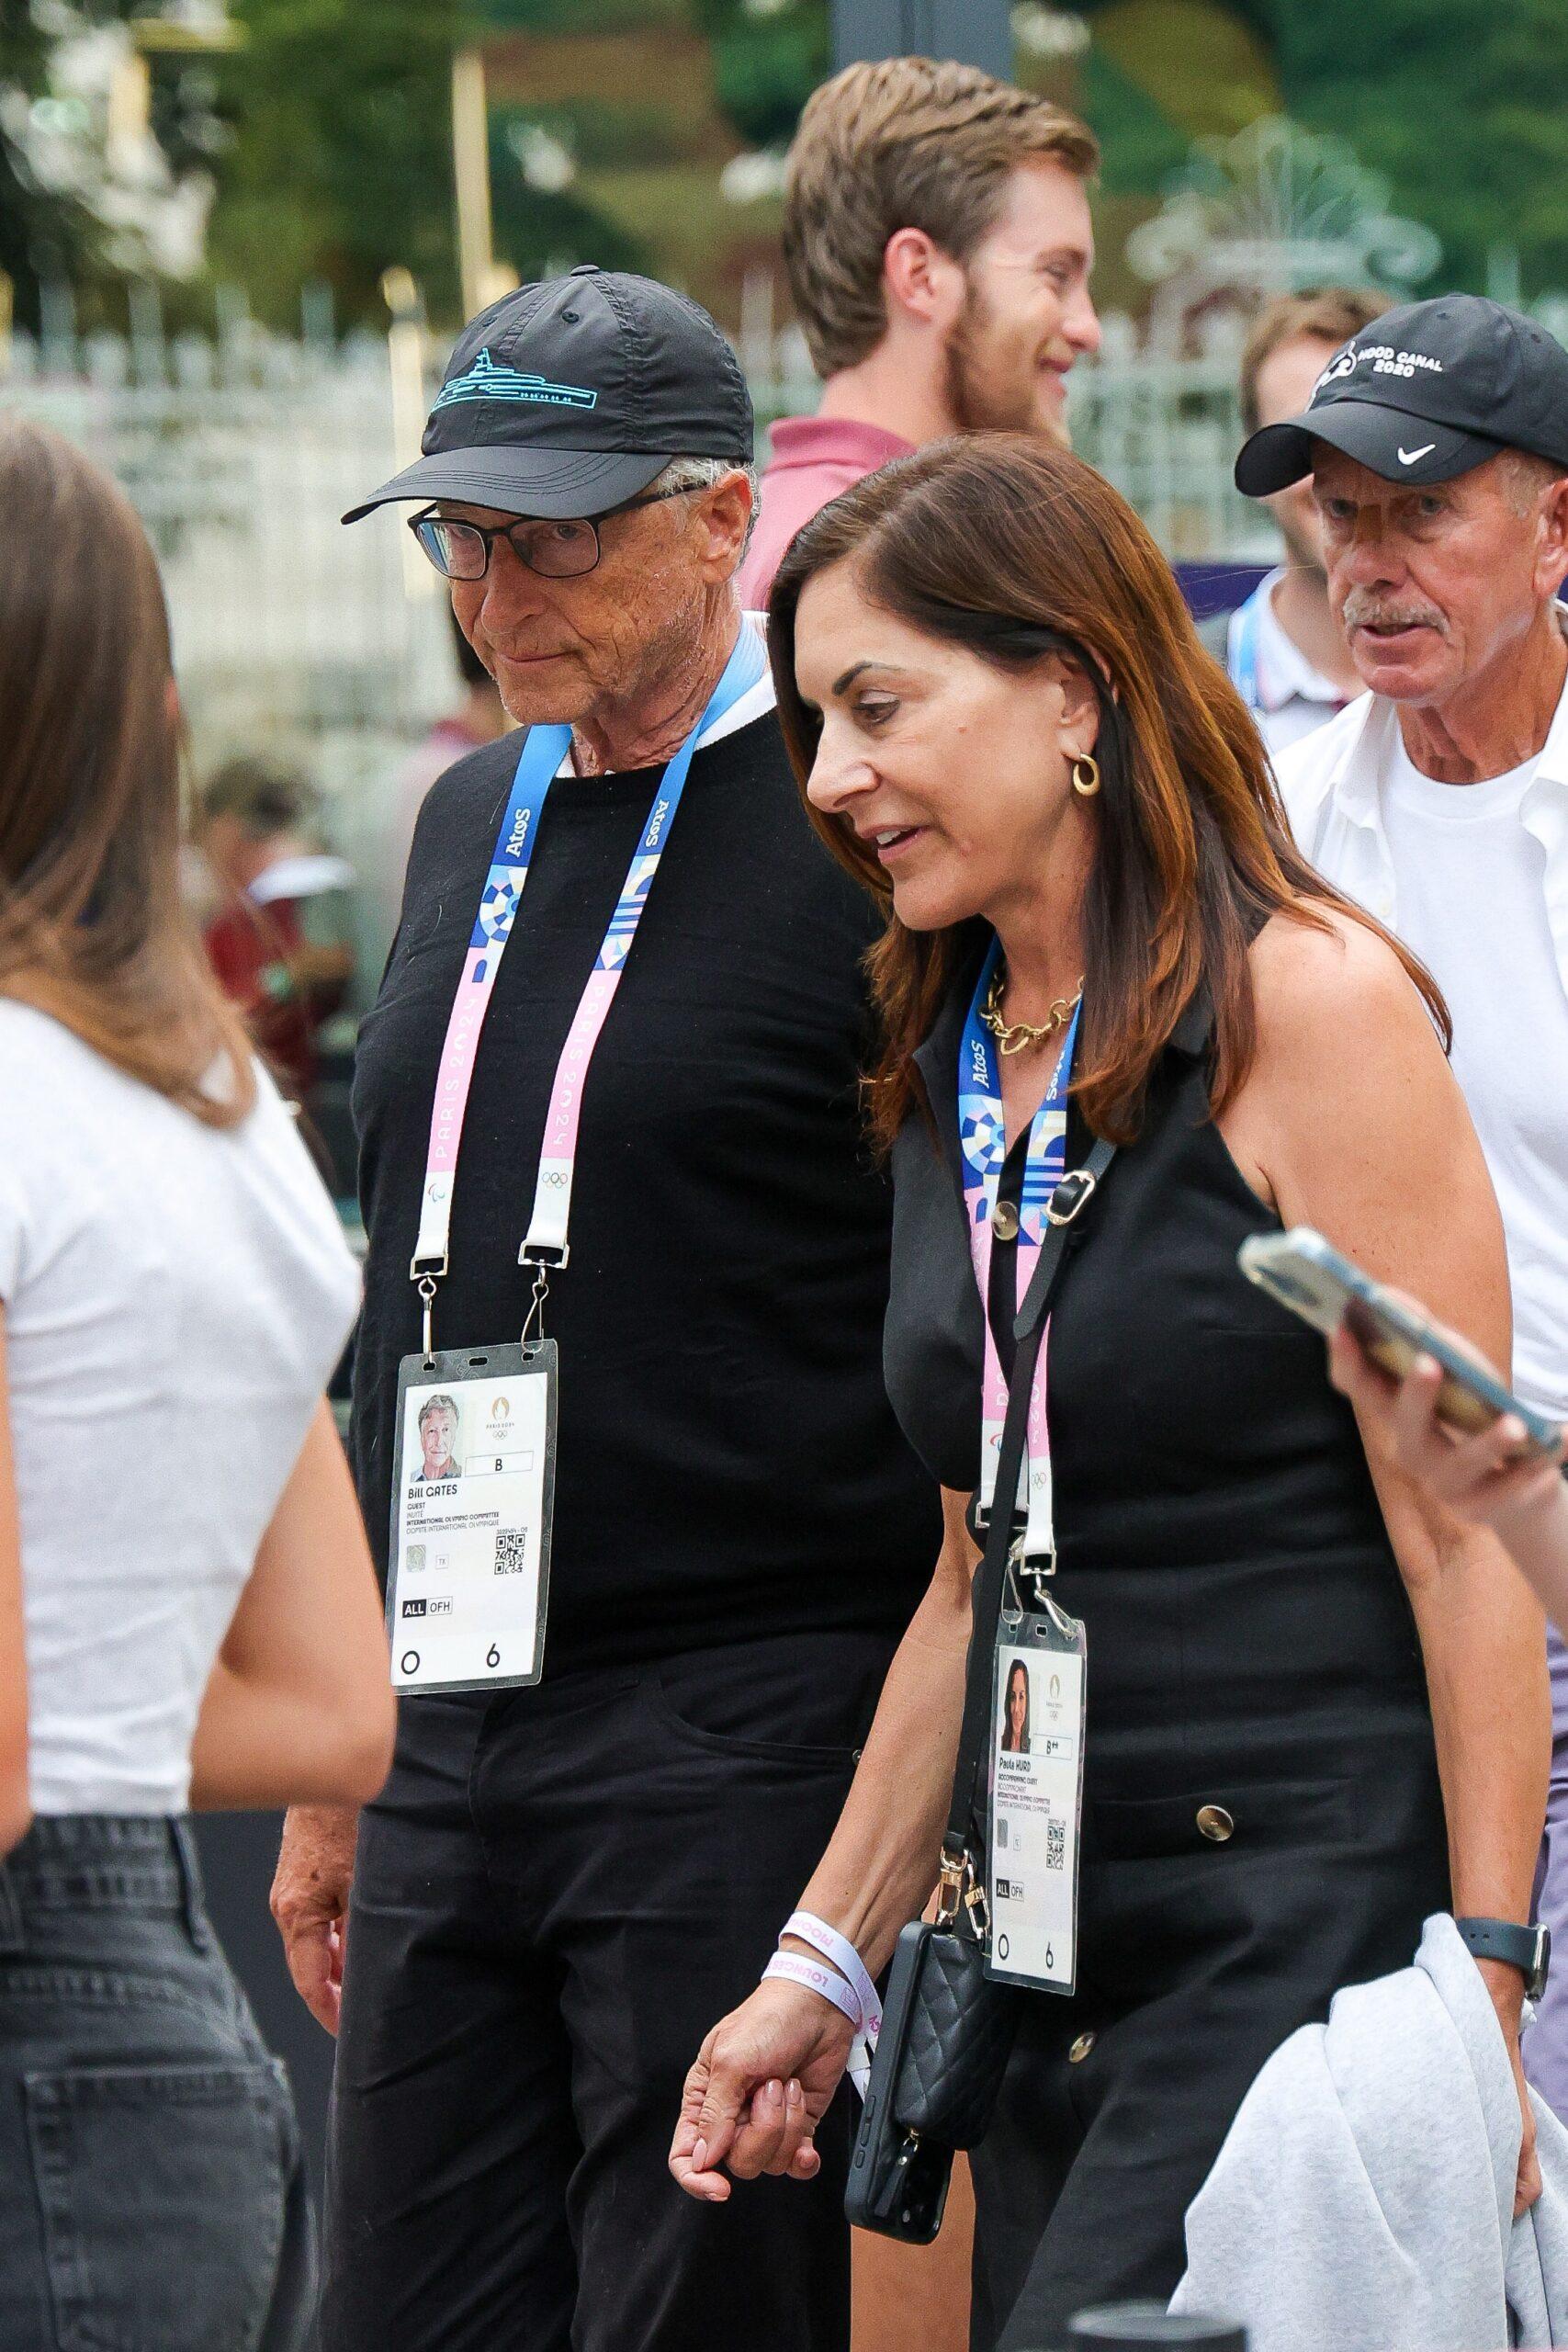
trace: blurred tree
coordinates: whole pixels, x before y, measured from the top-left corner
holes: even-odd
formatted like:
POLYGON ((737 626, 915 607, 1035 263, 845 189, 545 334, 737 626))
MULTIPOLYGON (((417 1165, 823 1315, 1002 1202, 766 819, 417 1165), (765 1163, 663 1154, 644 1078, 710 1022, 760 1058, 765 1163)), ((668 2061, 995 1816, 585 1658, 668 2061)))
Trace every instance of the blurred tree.
MULTIPOLYGON (((456 49, 507 30, 595 29, 592 0, 232 0, 250 38, 225 77, 234 140, 221 176, 208 254, 211 275, 243 285, 257 314, 284 326, 298 318, 300 285, 315 278, 333 287, 340 321, 383 321, 378 281, 389 265, 411 269, 435 322, 454 324, 458 310, 451 140, 450 73, 456 49)), ((502 107, 491 118, 491 153, 495 254, 525 277, 589 257, 614 267, 647 266, 645 249, 573 188, 570 149, 558 171, 540 148, 540 124, 502 107)), ((607 15, 625 23, 629 9, 610 0, 607 15)))
POLYGON ((1396 207, 1426 222, 1444 243, 1444 282, 1483 290, 1495 250, 1517 251, 1525 294, 1568 288, 1568 25, 1562 0, 1323 0, 1304 10, 1285 0, 1250 0, 1271 17, 1283 93, 1290 110, 1311 128, 1333 130, 1392 183, 1396 207))
POLYGON ((214 160, 223 140, 210 62, 201 54, 140 54, 130 27, 157 25, 158 9, 133 0, 0 0, 0 267, 13 282, 17 320, 37 326, 41 288, 51 283, 71 287, 82 322, 125 317, 122 280, 184 280, 199 267, 214 160))
POLYGON ((682 24, 686 21, 687 0, 473 0, 478 13, 495 29, 536 32, 561 37, 626 31, 639 33, 661 23, 682 24))
POLYGON ((691 27, 707 37, 712 46, 715 91, 719 106, 735 130, 751 146, 787 144, 807 95, 829 72, 830 51, 829 0, 474 0, 479 11, 496 28, 542 32, 553 36, 624 31, 646 34, 661 24, 691 27))
POLYGON ((71 274, 73 261, 91 227, 77 202, 54 200, 39 186, 28 149, 33 109, 48 90, 49 43, 25 0, 0 0, 0 267, 14 283, 18 317, 25 325, 36 325, 39 276, 71 274))
POLYGON ((449 317, 457 306, 450 119, 452 52, 472 31, 472 18, 457 0, 234 0, 233 12, 247 32, 246 47, 224 64, 220 88, 233 130, 210 230, 208 259, 213 277, 241 284, 258 315, 282 327, 298 321, 300 286, 314 278, 332 286, 341 319, 383 319, 378 283, 385 268, 400 264, 412 271, 434 313, 449 317))
POLYGON ((830 37, 827 0, 691 0, 694 21, 712 41, 716 94, 719 106, 740 137, 751 147, 782 147, 789 141, 807 97, 830 69, 830 37))
POLYGON ((1568 288, 1568 31, 1562 0, 1314 0, 1309 8, 1297 0, 1077 0, 1094 34, 1077 96, 1107 147, 1107 189, 1157 194, 1176 148, 1280 107, 1308 128, 1343 137, 1364 164, 1388 178, 1395 209, 1427 223, 1442 241, 1444 282, 1478 289, 1517 253, 1524 294, 1568 288), (1227 29, 1225 20, 1267 59, 1278 89, 1271 93, 1227 29))
POLYGON ((492 108, 491 115, 491 172, 494 253, 525 281, 591 260, 604 267, 646 272, 651 264, 648 247, 575 189, 575 126, 568 119, 553 133, 534 116, 513 108, 492 108))

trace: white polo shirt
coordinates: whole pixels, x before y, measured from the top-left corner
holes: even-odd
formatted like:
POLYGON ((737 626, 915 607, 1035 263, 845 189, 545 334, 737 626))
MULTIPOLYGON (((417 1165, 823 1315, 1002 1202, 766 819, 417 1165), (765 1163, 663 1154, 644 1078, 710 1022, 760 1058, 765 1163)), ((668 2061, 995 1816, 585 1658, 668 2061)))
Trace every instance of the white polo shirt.
POLYGON ((1425 962, 1445 994, 1454 1023, 1453 1065, 1486 1153, 1506 1231, 1514 1311, 1514 1383, 1530 1404, 1568 1419, 1568 688, 1540 754, 1506 775, 1461 786, 1425 777, 1405 753, 1394 703, 1364 695, 1326 727, 1278 755, 1275 767, 1293 832, 1303 852, 1327 878, 1375 915, 1425 962))
POLYGON ((1245 603, 1231 615, 1227 632, 1226 664, 1230 676, 1251 710, 1271 757, 1319 729, 1345 707, 1347 698, 1340 686, 1314 668, 1280 624, 1272 600, 1286 573, 1281 566, 1269 572, 1245 603))

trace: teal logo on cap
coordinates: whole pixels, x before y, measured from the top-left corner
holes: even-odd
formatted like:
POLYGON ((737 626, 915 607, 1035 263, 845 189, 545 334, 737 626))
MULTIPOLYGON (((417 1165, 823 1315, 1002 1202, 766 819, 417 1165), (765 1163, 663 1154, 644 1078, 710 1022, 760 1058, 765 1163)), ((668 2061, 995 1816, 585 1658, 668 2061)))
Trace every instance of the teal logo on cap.
POLYGON ((497 366, 488 350, 482 350, 470 370, 445 384, 434 405, 435 411, 462 402, 480 401, 503 401, 566 406, 592 410, 597 403, 596 390, 553 382, 536 374, 525 374, 506 367, 497 366))

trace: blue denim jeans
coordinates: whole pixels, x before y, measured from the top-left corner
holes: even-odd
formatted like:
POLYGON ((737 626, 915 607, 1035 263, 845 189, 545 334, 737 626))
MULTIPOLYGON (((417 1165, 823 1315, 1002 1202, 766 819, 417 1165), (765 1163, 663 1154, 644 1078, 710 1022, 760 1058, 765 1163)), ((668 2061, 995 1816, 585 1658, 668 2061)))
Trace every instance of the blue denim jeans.
POLYGON ((182 1820, 79 1815, 40 1818, 0 1868, 0 2344, 6 2352, 300 2352, 310 2341, 316 2257, 292 2102, 283 2071, 268 2054, 207 1922, 192 1842, 182 1820))

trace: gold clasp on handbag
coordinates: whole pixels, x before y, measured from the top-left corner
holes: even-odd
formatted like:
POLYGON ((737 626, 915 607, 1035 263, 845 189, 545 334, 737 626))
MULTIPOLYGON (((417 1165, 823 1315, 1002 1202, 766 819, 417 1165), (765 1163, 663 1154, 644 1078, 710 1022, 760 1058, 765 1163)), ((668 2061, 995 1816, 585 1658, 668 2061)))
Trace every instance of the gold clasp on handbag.
POLYGON ((940 1864, 938 1905, 935 1925, 945 1929, 955 1923, 961 1905, 973 1883, 971 1860, 966 1853, 959 1860, 943 1851, 940 1864))

